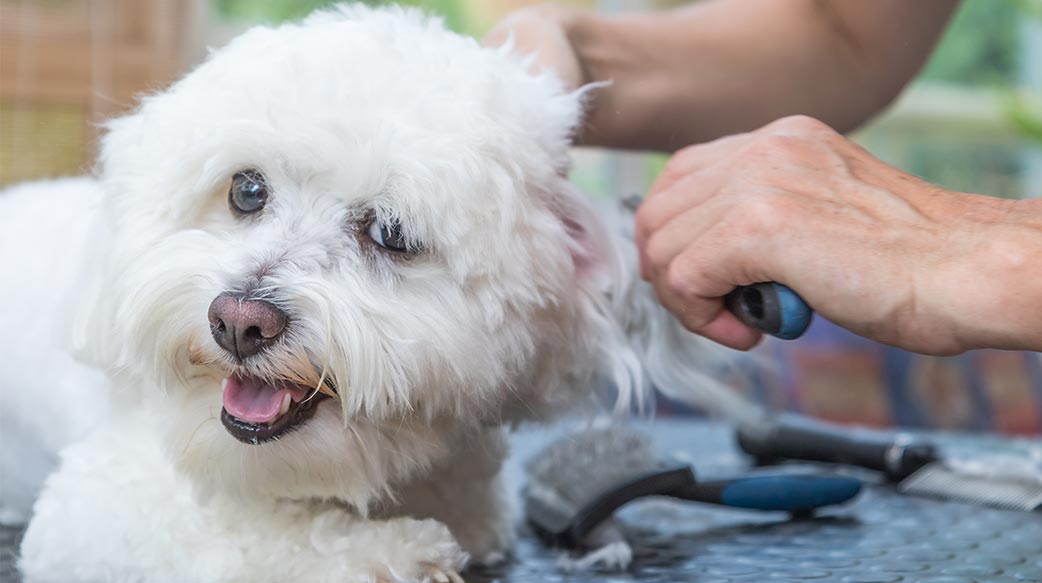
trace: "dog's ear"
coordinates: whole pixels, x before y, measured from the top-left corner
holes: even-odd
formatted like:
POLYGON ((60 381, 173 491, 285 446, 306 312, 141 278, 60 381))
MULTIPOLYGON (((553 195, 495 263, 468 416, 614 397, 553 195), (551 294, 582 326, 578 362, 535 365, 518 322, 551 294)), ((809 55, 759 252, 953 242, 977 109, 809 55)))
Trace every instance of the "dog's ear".
POLYGON ((639 276, 637 251, 633 238, 633 213, 629 206, 618 201, 596 205, 562 177, 553 199, 554 212, 566 229, 579 287, 582 291, 584 312, 591 330, 586 341, 598 347, 601 359, 600 369, 607 384, 614 387, 617 413, 645 409, 653 386, 672 398, 725 418, 743 420, 758 414, 755 406, 727 387, 717 377, 740 362, 740 354, 689 332, 657 299, 653 288, 639 276))
POLYGON ((567 238, 567 242, 577 277, 580 283, 601 292, 615 279, 618 267, 618 253, 602 216, 595 207, 594 203, 566 178, 562 176, 556 181, 557 187, 550 197, 549 203, 551 210, 561 223, 567 238))
POLYGON ((118 322, 121 296, 112 292, 122 280, 114 258, 114 249, 119 245, 115 238, 120 229, 114 211, 116 197, 125 196, 125 175, 131 174, 135 164, 141 164, 140 158, 153 159, 141 153, 145 142, 143 138, 143 113, 139 110, 104 123, 105 134, 101 138, 99 156, 93 171, 104 193, 95 210, 86 244, 93 261, 83 266, 80 278, 80 289, 76 312, 72 324, 72 350, 77 359, 94 367, 113 372, 124 366, 126 339, 120 337, 118 322))
MULTIPOLYGON (((561 222, 568 236, 571 254, 577 273, 582 281, 603 283, 602 278, 611 278, 616 268, 618 254, 612 246, 613 239, 604 222, 602 213, 598 212, 591 200, 568 179, 571 163, 570 150, 582 128, 591 94, 607 83, 592 83, 568 93, 562 81, 550 71, 543 71, 538 77, 552 96, 539 106, 531 117, 535 123, 542 126, 537 131, 545 151, 551 156, 556 172, 549 196, 549 207, 561 222)), ((523 58, 530 68, 531 56, 523 58)))
POLYGON ((109 252, 110 242, 101 225, 107 221, 100 218, 92 228, 87 244, 91 256, 99 258, 96 262, 84 266, 80 280, 81 286, 76 312, 72 324, 72 350, 77 359, 91 366, 110 371, 115 368, 119 353, 115 320, 118 306, 114 297, 105 291, 105 283, 111 279, 109 262, 103 259, 109 252))

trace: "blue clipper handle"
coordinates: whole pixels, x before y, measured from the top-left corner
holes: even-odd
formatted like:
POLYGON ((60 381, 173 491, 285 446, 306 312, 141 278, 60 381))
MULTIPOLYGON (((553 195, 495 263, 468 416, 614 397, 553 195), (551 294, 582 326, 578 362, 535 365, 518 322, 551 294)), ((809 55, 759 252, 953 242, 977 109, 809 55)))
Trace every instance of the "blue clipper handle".
POLYGON ((766 282, 736 288, 725 297, 725 306, 746 324, 778 338, 789 340, 800 337, 808 328, 813 316, 813 312, 806 302, 790 288, 780 283, 766 282))
POLYGON ((861 482, 856 478, 837 476, 789 475, 772 475, 770 476, 754 476, 733 479, 723 483, 720 492, 720 502, 728 506, 759 510, 785 511, 792 513, 805 513, 818 508, 843 503, 855 497, 861 491, 861 482))

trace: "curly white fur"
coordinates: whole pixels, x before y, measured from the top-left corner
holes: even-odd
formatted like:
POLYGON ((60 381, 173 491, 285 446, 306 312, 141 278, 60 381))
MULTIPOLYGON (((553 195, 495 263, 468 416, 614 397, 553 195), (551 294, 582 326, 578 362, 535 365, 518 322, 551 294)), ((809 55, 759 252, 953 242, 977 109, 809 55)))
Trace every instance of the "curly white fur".
MULTIPOLYGON (((417 581, 461 569, 468 558, 501 556, 511 543, 512 524, 497 477, 506 449, 502 426, 542 418, 590 396, 597 385, 614 385, 624 405, 643 393, 646 381, 700 383, 714 353, 679 328, 636 280, 629 241, 613 224, 628 220, 598 213, 567 180, 569 136, 581 117, 584 92, 568 93, 552 75, 529 76, 524 59, 453 34, 417 12, 349 7, 314 15, 301 23, 249 30, 166 91, 145 98, 136 112, 108 124, 96 178, 22 186, 0 196, 0 231, 18 282, 0 290, 0 312, 40 334, 3 339, 4 476, 36 453, 9 453, 10 436, 46 452, 72 441, 40 494, 23 545, 20 565, 28 581, 417 581), (232 438, 220 423, 222 380, 233 373, 337 386, 340 399, 320 402, 312 420, 275 441, 250 446, 232 438), (236 363, 212 340, 206 310, 218 293, 238 291, 272 302, 289 314, 290 325, 278 344, 259 357, 236 363), (272 192, 260 215, 240 218, 227 208, 228 180, 245 167, 262 171, 272 192), (365 222, 374 218, 400 221, 406 238, 422 251, 404 260, 382 252, 366 239, 365 222), (73 301, 83 304, 74 332, 79 354, 105 376, 73 363, 55 340, 73 301)), ((20 484, 2 481, 3 517, 24 517, 41 469, 20 484)), ((728 395, 705 383, 681 388, 727 410, 728 395)))

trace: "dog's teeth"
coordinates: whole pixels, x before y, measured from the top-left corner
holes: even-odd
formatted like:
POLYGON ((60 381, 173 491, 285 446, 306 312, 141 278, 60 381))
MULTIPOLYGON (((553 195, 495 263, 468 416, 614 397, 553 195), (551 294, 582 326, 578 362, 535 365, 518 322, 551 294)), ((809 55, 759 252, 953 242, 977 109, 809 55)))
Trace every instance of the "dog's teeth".
POLYGON ((279 415, 284 415, 288 411, 291 401, 291 395, 288 393, 284 395, 282 403, 280 409, 279 415))

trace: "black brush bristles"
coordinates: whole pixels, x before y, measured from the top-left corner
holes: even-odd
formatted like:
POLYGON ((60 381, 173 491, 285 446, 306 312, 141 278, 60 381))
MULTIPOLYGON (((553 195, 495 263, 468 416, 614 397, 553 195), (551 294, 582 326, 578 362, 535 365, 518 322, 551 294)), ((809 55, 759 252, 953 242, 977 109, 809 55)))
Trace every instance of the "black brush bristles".
POLYGON ((651 443, 647 437, 624 427, 611 426, 590 429, 558 440, 546 448, 527 464, 528 482, 523 492, 526 515, 534 530, 550 544, 572 548, 580 547, 588 534, 623 505, 637 498, 674 492, 695 483, 694 473, 687 464, 664 463, 655 457, 651 443))

